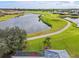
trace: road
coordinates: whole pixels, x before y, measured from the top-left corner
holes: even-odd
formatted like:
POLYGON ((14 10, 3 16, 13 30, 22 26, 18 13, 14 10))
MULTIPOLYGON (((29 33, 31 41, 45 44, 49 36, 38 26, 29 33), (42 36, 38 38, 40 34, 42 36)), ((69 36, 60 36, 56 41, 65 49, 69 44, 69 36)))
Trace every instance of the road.
POLYGON ((69 21, 65 20, 67 23, 67 25, 62 29, 58 31, 51 33, 43 35, 33 37, 29 38, 26 39, 28 40, 33 40, 46 37, 54 35, 59 34, 67 29, 71 26, 71 23, 69 21))

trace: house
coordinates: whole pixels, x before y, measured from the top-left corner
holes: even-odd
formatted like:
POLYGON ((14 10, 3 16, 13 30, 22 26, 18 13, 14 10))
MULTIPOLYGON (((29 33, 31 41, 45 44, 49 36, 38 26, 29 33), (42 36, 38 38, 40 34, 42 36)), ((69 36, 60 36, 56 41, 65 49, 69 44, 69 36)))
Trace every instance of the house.
POLYGON ((4 13, 0 12, 0 17, 6 15, 4 13))
POLYGON ((69 56, 66 50, 45 50, 44 55, 44 57, 51 58, 69 58, 69 56))
POLYGON ((40 52, 29 52, 17 51, 16 52, 12 57, 12 58, 21 57, 37 57, 50 58, 69 58, 69 56, 66 50, 52 50, 46 49, 46 50, 39 53, 40 52))
POLYGON ((71 13, 72 16, 79 16, 78 13, 74 12, 76 13, 71 13))
POLYGON ((12 58, 21 57, 42 57, 43 55, 43 54, 36 52, 28 52, 20 51, 16 51, 14 55, 13 54, 12 58))

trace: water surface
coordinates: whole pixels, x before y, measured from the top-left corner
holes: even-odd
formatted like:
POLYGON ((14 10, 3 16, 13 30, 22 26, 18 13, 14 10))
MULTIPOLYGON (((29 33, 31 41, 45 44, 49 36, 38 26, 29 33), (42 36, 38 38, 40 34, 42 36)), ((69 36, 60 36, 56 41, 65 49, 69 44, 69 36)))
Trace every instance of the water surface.
POLYGON ((3 29, 7 27, 9 27, 9 28, 17 26, 22 29, 26 30, 27 34, 28 33, 41 32, 39 31, 50 29, 50 27, 45 24, 41 21, 39 21, 39 17, 38 19, 39 14, 28 14, 23 16, 22 16, 10 19, 10 20, 0 22, 0 28, 3 29))
POLYGON ((79 18, 72 18, 66 17, 68 18, 64 18, 66 19, 77 24, 77 27, 79 27, 79 18))

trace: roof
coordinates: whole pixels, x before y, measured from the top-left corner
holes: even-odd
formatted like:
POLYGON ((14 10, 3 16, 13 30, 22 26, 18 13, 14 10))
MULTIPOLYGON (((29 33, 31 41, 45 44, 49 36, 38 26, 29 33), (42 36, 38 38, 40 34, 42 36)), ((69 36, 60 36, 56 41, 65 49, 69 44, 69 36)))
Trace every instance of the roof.
POLYGON ((66 50, 46 50, 44 55, 46 56, 44 57, 51 58, 68 58, 69 56, 66 50))
POLYGON ((26 52, 20 51, 16 51, 15 55, 11 56, 14 57, 39 57, 52 58, 69 58, 69 56, 66 50, 45 50, 45 51, 41 53, 35 52, 26 52))
POLYGON ((37 57, 42 56, 40 53, 36 52, 28 52, 20 51, 16 51, 14 55, 11 57, 26 57, 30 56, 33 57, 37 57))

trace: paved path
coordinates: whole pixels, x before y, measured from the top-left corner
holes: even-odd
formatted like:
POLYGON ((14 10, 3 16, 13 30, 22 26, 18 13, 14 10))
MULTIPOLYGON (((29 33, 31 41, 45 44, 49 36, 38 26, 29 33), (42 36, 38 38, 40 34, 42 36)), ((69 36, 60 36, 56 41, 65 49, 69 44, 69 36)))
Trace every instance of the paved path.
POLYGON ((65 20, 67 23, 67 25, 62 29, 58 31, 51 33, 43 35, 32 37, 31 38, 27 38, 27 40, 33 40, 46 37, 58 34, 64 31, 70 27, 71 25, 71 23, 69 21, 65 20))

